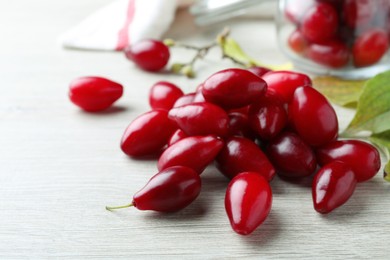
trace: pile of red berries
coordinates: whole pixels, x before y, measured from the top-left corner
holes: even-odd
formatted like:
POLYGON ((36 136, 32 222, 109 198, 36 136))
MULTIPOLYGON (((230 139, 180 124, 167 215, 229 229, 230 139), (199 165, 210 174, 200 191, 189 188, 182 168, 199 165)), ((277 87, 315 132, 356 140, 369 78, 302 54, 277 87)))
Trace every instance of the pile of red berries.
POLYGON ((288 37, 288 44, 293 51, 306 57, 319 64, 334 68, 340 68, 346 66, 352 60, 354 67, 362 67, 369 66, 378 62, 386 53, 389 48, 390 34, 390 0, 310 0, 303 1, 291 0, 286 0, 285 15, 291 23, 295 24, 296 30, 288 37))
MULTIPOLYGON (((151 87, 149 98, 151 110, 135 118, 126 129, 121 141, 121 148, 124 153, 133 158, 141 158, 147 156, 158 156, 157 166, 159 173, 152 177, 145 187, 135 194, 131 205, 141 210, 152 210, 164 212, 177 211, 187 206, 196 199, 201 189, 201 174, 207 166, 214 162, 221 173, 231 180, 226 191, 225 208, 232 227, 238 234, 247 235, 254 231, 266 218, 270 212, 272 201, 272 190, 269 183, 277 173, 282 178, 293 179, 304 178, 315 174, 312 185, 312 195, 315 210, 321 213, 328 213, 345 203, 353 193, 357 183, 369 180, 377 173, 380 167, 380 157, 378 151, 370 144, 356 140, 337 140, 338 132, 338 121, 334 110, 325 97, 313 88, 310 78, 304 74, 288 71, 271 71, 261 68, 254 68, 247 70, 234 68, 220 71, 210 76, 192 93, 184 94, 181 89, 169 82, 159 82, 151 87)), ((110 105, 119 97, 122 90, 119 84, 100 78, 88 78, 76 79, 71 86, 71 100, 88 111, 94 111, 110 105)), ((114 209, 119 207, 107 207, 114 209)))

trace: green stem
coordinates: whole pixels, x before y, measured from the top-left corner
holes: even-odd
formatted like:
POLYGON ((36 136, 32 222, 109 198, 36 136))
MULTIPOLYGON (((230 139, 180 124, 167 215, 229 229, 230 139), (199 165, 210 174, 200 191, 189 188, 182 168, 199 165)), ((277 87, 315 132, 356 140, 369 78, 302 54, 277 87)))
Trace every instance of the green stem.
POLYGON ((135 205, 132 203, 129 204, 120 206, 116 206, 112 207, 110 206, 106 206, 106 210, 110 211, 113 210, 127 208, 132 207, 135 205))

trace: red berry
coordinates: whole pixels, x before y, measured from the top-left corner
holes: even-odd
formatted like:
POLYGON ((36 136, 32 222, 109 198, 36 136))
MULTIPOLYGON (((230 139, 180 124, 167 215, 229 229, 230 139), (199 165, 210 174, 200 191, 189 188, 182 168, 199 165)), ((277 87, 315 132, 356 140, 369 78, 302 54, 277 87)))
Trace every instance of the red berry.
POLYGON ((168 142, 168 146, 170 146, 180 140, 186 138, 184 137, 188 137, 184 132, 183 130, 179 129, 177 129, 172 135, 169 139, 168 142))
POLYGON ((179 166, 175 166, 166 169, 153 176, 143 188, 134 195, 132 203, 128 205, 116 207, 106 207, 107 210, 111 210, 133 206, 140 210, 150 210, 162 212, 172 212, 180 210, 186 207, 194 201, 200 193, 201 185, 201 180, 198 174, 194 170, 187 167, 179 166))
POLYGON ((241 235, 248 235, 254 231, 259 226, 263 223, 269 214, 272 204, 272 190, 267 180, 255 172, 244 172, 239 174, 230 182, 226 191, 225 200, 225 207, 231 226, 235 232, 241 235))
POLYGON ((354 173, 349 165, 340 161, 334 161, 327 164, 320 169, 316 175, 313 180, 312 187, 312 194, 314 207, 317 212, 324 214, 328 213, 339 207, 345 203, 352 195, 355 189, 357 181, 354 173))
POLYGON ((195 95, 193 101, 194 102, 204 102, 206 101, 202 93, 203 85, 199 85, 197 89, 196 90, 195 95))
POLYGON ((168 112, 165 110, 153 110, 139 116, 131 122, 125 131, 121 141, 121 148, 124 153, 130 156, 140 156, 153 155, 157 153, 167 144, 168 140, 172 134, 177 128, 175 124, 168 118, 168 112))
POLYGON ((379 153, 376 148, 369 144, 365 142, 357 140, 338 140, 330 143, 320 148, 316 152, 317 160, 320 165, 324 165, 329 163, 333 161, 341 161, 349 165, 352 169, 355 174, 357 181, 360 182, 366 181, 374 177, 379 170, 381 165, 380 157, 379 153))
POLYGON ((149 71, 158 71, 164 68, 168 62, 170 55, 169 48, 165 44, 160 41, 154 40, 143 40, 130 46, 125 49, 125 54, 128 59, 133 61, 137 66, 144 70, 149 71))
POLYGON ((222 148, 224 142, 214 136, 208 136, 195 136, 184 138, 176 142, 170 146, 163 152, 158 161, 158 169, 162 170, 169 167, 179 165, 186 166, 193 169, 200 174, 201 174, 208 164, 212 162, 222 148))
POLYGON ((252 130, 250 129, 248 117, 246 114, 238 112, 230 112, 229 114, 228 112, 229 122, 229 128, 228 126, 229 132, 229 136, 242 136, 252 140, 253 139, 255 139, 255 136, 252 130))
POLYGON ((264 67, 255 66, 253 67, 248 68, 248 72, 249 71, 258 76, 258 77, 262 77, 265 74, 271 71, 273 71, 269 69, 264 67))
POLYGON ((340 68, 345 66, 348 64, 350 55, 349 50, 346 44, 340 41, 334 40, 335 41, 330 41, 326 43, 320 44, 310 44, 307 49, 306 54, 310 59, 319 64, 332 68, 340 68))
MULTIPOLYGON (((263 140, 269 140, 273 138, 280 133, 287 124, 288 118, 287 114, 282 104, 274 101, 270 98, 262 98, 259 102, 255 103, 250 106, 249 115, 249 122, 252 130, 263 140)), ((269 92, 267 92, 267 96, 269 96, 269 92)))
POLYGON ((216 159, 216 163, 217 167, 223 174, 229 178, 233 178, 238 174, 245 171, 251 171, 256 172, 264 177, 269 181, 271 181, 275 174, 275 169, 266 156, 256 144, 250 140, 242 137, 231 137, 226 140, 225 144, 216 159))
POLYGON ((263 96, 266 91, 267 87, 266 83, 260 78, 247 70, 239 69, 227 69, 218 72, 212 75, 204 82, 202 92, 205 99, 209 102, 214 103, 226 109, 235 108, 239 108, 250 104, 262 96, 263 96))
POLYGON ((389 47, 389 40, 386 31, 379 29, 373 29, 368 31, 367 31, 361 35, 356 39, 352 49, 354 65, 357 67, 361 67, 368 66, 374 64, 380 60, 384 56, 387 51, 389 47))
POLYGON ((103 110, 108 108, 117 100, 122 96, 123 92, 123 86, 118 83, 112 81, 108 79, 100 77, 91 77, 81 77, 76 79, 71 82, 69 92, 69 97, 72 102, 84 110, 90 112, 95 112, 103 110))
POLYGON ((283 176, 296 178, 305 177, 313 174, 317 166, 315 154, 312 150, 297 134, 289 132, 285 132, 274 138, 276 139, 271 140, 267 148, 267 154, 269 158, 277 170, 277 173, 283 176))
POLYGON ((288 103, 292 99, 295 89, 302 86, 312 86, 312 81, 307 75, 291 71, 284 71, 276 71, 270 72, 266 74, 262 77, 266 82, 268 86, 268 91, 273 92, 278 96, 283 99, 284 102, 288 103))
POLYGON ((149 94, 149 103, 152 109, 163 109, 167 110, 171 109, 177 100, 179 98, 183 96, 184 94, 182 90, 178 87, 170 82, 161 81, 156 83, 151 87, 149 94))
POLYGON ((293 51, 297 53, 303 53, 306 49, 308 44, 307 41, 300 31, 298 29, 294 31, 293 31, 288 38, 288 44, 293 51))
POLYGON ((325 3, 318 3, 309 8, 308 11, 303 16, 300 29, 304 37, 311 42, 318 43, 323 43, 333 38, 336 34, 338 27, 338 16, 337 12, 333 6, 329 4, 325 3))
POLYGON ((320 146, 328 143, 336 139, 338 132, 338 122, 336 114, 333 108, 324 96, 312 87, 303 86, 296 89, 292 101, 290 102, 288 110, 290 121, 293 127, 302 139, 311 146, 320 146))
POLYGON ((199 103, 194 103, 171 109, 168 114, 169 118, 176 122, 180 129, 182 129, 186 134, 190 136, 195 135, 204 135, 213 134, 219 136, 226 136, 228 133, 228 125, 229 119, 227 114, 224 110, 217 106, 211 103, 207 102, 201 102, 199 103))
POLYGON ((196 93, 192 92, 194 93, 189 93, 184 95, 177 99, 173 106, 174 107, 178 107, 189 104, 193 103, 194 99, 196 95, 196 93))

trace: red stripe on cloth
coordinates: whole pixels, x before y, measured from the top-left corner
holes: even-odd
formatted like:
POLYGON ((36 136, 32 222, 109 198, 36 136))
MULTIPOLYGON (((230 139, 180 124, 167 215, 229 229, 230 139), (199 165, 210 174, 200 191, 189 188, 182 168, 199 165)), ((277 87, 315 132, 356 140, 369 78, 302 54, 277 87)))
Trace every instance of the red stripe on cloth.
POLYGON ((132 22, 135 12, 135 0, 129 0, 126 19, 124 25, 118 34, 118 40, 116 48, 117 51, 123 50, 129 44, 129 40, 128 29, 130 25, 132 22))

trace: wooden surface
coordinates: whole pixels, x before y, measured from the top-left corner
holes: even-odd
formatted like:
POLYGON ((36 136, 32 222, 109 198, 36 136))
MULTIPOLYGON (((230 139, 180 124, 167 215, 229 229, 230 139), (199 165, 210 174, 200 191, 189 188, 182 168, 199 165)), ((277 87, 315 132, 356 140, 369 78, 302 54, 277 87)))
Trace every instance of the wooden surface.
MULTIPOLYGON (((359 185, 351 200, 343 207, 324 217, 313 210, 309 180, 299 184, 288 183, 277 178, 272 183, 274 198, 271 214, 262 226, 250 236, 242 237, 232 232, 225 214, 223 201, 227 180, 211 167, 202 175, 203 185, 200 197, 188 208, 176 214, 163 215, 131 209, 114 212, 104 210, 105 205, 125 204, 131 200, 131 196, 156 172, 156 161, 136 161, 128 158, 119 150, 119 141, 126 126, 138 115, 148 110, 147 97, 149 87, 158 80, 170 80, 180 85, 186 92, 191 91, 212 72, 231 65, 228 61, 220 63, 217 51, 205 62, 198 64, 199 77, 193 80, 163 74, 149 74, 136 69, 119 53, 104 53, 63 50, 56 42, 58 35, 75 24, 92 11, 110 2, 106 0, 61 1, 57 0, 16 1, 2 1, 0 12, 0 73, 1 77, 0 118, 0 259, 26 258, 37 259, 53 258, 64 259, 164 258, 224 259, 241 257, 287 259, 345 259, 349 258, 368 259, 389 259, 390 184, 384 182, 380 173, 372 180, 359 185), (125 94, 113 109, 99 114, 83 113, 69 102, 67 96, 68 84, 74 78, 86 75, 105 76, 125 84, 125 94)), ((254 20, 235 20, 228 23, 232 28, 233 34, 248 52, 268 62, 284 62, 284 58, 277 49, 273 22, 254 20)), ((202 29, 195 28, 187 14, 183 13, 167 36, 193 43, 207 43, 221 29, 221 25, 202 29)), ((346 125, 351 118, 352 112, 338 109, 342 126, 346 125)), ((173 60, 189 60, 188 53, 181 50, 174 50, 173 60)))

